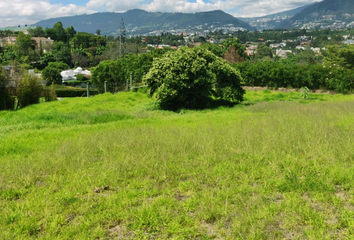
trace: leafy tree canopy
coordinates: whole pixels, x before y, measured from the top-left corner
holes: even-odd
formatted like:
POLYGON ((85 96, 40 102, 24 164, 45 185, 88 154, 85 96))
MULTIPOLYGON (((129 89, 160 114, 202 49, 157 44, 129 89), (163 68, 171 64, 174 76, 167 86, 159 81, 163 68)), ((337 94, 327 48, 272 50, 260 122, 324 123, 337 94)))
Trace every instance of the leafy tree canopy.
POLYGON ((223 43, 223 45, 226 49, 227 51, 230 47, 230 46, 234 47, 236 51, 239 55, 240 57, 245 58, 246 58, 246 52, 245 54, 246 47, 241 44, 239 39, 231 38, 227 38, 223 43))
POLYGON ((53 83, 57 84, 61 84, 62 82, 62 76, 60 75, 61 71, 67 70, 71 68, 65 63, 61 62, 50 62, 47 67, 46 66, 42 72, 42 74, 43 78, 47 81, 47 85, 49 85, 53 83))
POLYGON ((327 51, 324 52, 325 60, 326 63, 331 64, 335 64, 346 68, 353 69, 354 67, 354 46, 352 45, 347 45, 341 46, 337 45, 327 46, 327 51))
POLYGON ((191 109, 207 107, 212 97, 224 100, 231 100, 242 101, 244 92, 241 86, 243 81, 240 73, 233 68, 224 60, 218 57, 211 52, 201 48, 182 48, 174 52, 169 52, 159 59, 155 59, 152 66, 144 79, 148 83, 150 90, 150 94, 154 95, 160 102, 162 107, 166 109, 175 110, 182 108, 191 108, 191 109))

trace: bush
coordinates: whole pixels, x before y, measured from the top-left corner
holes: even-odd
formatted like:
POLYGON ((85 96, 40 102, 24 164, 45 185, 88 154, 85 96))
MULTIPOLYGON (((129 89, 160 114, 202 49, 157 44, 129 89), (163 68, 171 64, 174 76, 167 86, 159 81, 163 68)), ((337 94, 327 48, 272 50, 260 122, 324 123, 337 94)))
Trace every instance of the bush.
POLYGON ((201 48, 182 48, 177 51, 168 52, 161 58, 155 59, 150 70, 144 78, 148 85, 150 90, 150 94, 155 96, 160 102, 163 109, 176 110, 182 108, 187 108, 196 109, 206 107, 212 97, 219 98, 223 100, 231 100, 242 101, 244 92, 241 86, 242 80, 241 75, 224 60, 216 56, 209 51, 201 48))
POLYGON ((4 68, 0 66, 0 110, 12 110, 14 107, 14 103, 13 99, 10 94, 9 87, 9 82, 7 74, 5 72, 4 68))
POLYGON ((43 79, 44 78, 47 82, 48 87, 51 83, 60 84, 62 83, 62 76, 60 75, 61 71, 67 70, 71 68, 65 63, 61 62, 50 62, 47 67, 46 66, 42 72, 43 79))
POLYGON ((27 105, 35 104, 39 103, 43 87, 42 86, 38 77, 34 75, 30 74, 25 74, 27 75, 24 75, 18 87, 18 102, 19 106, 24 107, 29 106, 27 105))
POLYGON ((57 100, 57 97, 54 86, 54 84, 53 82, 50 88, 46 87, 44 90, 44 97, 46 102, 55 101, 57 100))
POLYGON ((354 70, 344 68, 337 65, 307 64, 308 65, 286 64, 280 62, 268 61, 261 62, 252 63, 246 62, 232 65, 240 71, 247 86, 271 87, 276 88, 282 87, 289 88, 301 88, 306 86, 310 89, 315 90, 320 89, 334 91, 340 93, 349 93, 354 91, 354 70))
POLYGON ((86 82, 90 79, 88 77, 82 74, 78 74, 77 76, 76 74, 76 80, 80 82, 86 82))

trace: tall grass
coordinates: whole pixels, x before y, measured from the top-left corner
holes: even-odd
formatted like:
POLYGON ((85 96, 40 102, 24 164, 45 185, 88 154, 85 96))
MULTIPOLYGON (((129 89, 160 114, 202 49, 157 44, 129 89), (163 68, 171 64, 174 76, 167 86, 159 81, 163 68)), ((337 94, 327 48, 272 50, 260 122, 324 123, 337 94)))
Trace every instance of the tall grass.
POLYGON ((270 102, 263 99, 279 93, 267 92, 247 92, 246 98, 251 105, 241 105, 230 108, 222 107, 214 110, 170 112, 160 111, 152 100, 138 93, 111 95, 107 94, 88 99, 67 99, 57 102, 35 105, 16 112, 0 112, 0 209, 0 238, 8 239, 195 239, 344 239, 353 237, 354 226, 353 178, 354 142, 354 102, 352 96, 313 95, 313 100, 303 100, 289 93, 282 93, 289 101, 282 101, 276 97, 270 102))

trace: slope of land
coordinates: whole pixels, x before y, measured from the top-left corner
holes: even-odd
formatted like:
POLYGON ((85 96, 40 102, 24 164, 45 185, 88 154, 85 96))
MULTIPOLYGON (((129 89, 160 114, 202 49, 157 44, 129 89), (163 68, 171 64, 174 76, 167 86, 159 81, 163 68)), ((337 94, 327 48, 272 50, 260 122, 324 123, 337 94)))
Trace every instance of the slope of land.
POLYGON ((299 13, 306 8, 314 4, 312 3, 313 4, 309 4, 290 10, 281 12, 260 17, 248 18, 240 18, 240 20, 242 20, 248 23, 253 27, 257 28, 258 29, 273 29, 279 27, 279 24, 285 20, 290 18, 299 13))
POLYGON ((282 27, 291 28, 317 28, 330 27, 345 28, 354 25, 354 2, 351 0, 324 0, 307 7, 303 10, 295 15, 290 19, 281 24, 282 27))
POLYGON ((16 111, 0 111, 0 239, 208 239, 347 239, 353 237, 354 179, 353 175, 354 165, 354 96, 310 94, 307 100, 301 99, 298 92, 282 93, 266 90, 256 92, 247 91, 244 104, 229 108, 223 107, 201 111, 181 111, 177 113, 159 110, 153 99, 139 93, 126 93, 98 95, 92 98, 76 98, 35 105, 16 111))
POLYGON ((33 25, 36 25, 34 26, 51 27, 58 21, 62 22, 65 27, 73 25, 78 32, 88 32, 95 33, 97 29, 100 29, 102 34, 113 35, 117 35, 119 32, 119 28, 122 17, 124 20, 128 35, 129 34, 135 35, 140 34, 145 34, 164 31, 181 31, 212 30, 218 27, 241 28, 251 30, 254 28, 242 21, 220 10, 207 12, 189 13, 173 13, 151 12, 136 9, 121 13, 99 13, 87 15, 81 15, 68 17, 56 18, 41 21, 33 25))

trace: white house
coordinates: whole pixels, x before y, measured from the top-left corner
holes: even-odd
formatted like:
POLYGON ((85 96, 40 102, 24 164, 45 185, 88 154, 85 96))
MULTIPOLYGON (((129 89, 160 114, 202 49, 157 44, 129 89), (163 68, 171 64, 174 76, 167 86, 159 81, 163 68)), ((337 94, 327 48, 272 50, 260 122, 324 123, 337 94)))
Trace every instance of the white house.
POLYGON ((91 76, 91 72, 87 70, 84 70, 80 67, 76 68, 78 69, 73 70, 69 70, 63 71, 61 72, 62 80, 63 83, 74 80, 76 80, 76 75, 81 74, 91 76))

